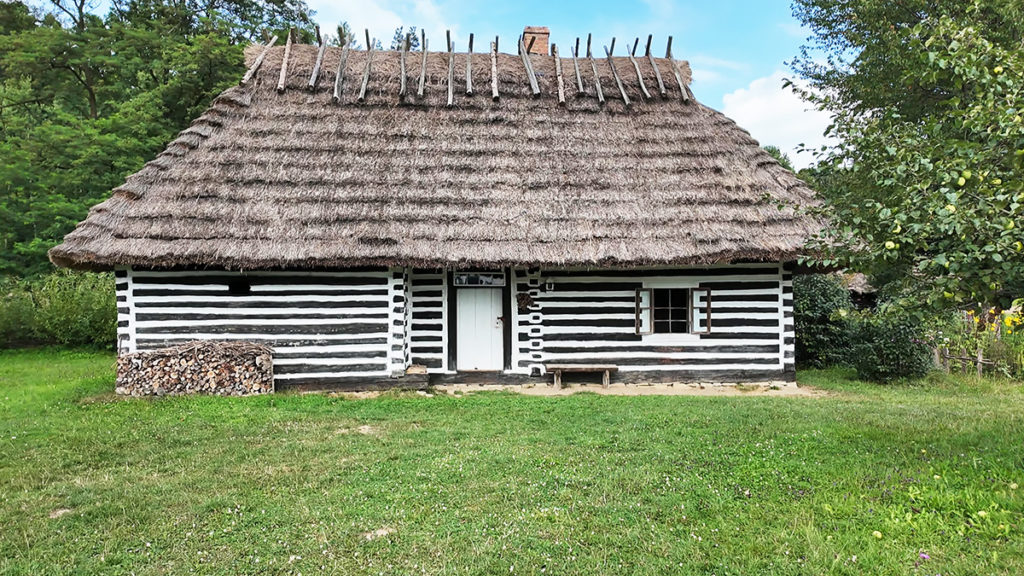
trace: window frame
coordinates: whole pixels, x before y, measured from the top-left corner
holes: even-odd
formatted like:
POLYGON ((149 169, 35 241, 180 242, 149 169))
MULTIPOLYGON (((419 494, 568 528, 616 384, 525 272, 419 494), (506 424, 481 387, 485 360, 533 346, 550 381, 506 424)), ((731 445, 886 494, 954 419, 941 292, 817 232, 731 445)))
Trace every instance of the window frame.
POLYGON ((666 340, 692 340, 703 334, 711 334, 712 310, 712 303, 711 290, 698 285, 675 282, 671 283, 661 282, 644 282, 643 286, 635 290, 635 312, 634 325, 635 333, 645 339, 666 340), (664 290, 679 289, 687 291, 687 332, 656 332, 654 314, 654 290, 664 290), (702 295, 705 303, 704 322, 698 330, 695 321, 697 319, 696 306, 698 295, 702 295), (648 316, 650 322, 646 330, 642 330, 642 316, 645 312, 648 316), (647 293, 647 306, 641 306, 643 293, 647 293))

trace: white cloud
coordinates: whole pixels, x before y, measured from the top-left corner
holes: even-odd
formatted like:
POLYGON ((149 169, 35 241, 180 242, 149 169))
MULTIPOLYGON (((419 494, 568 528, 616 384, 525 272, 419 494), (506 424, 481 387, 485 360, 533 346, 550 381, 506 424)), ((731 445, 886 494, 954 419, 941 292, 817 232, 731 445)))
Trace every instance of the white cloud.
POLYGON ((763 145, 775 145, 788 154, 796 168, 803 168, 815 162, 810 152, 798 153, 797 148, 801 143, 812 149, 834 141, 824 137, 823 132, 830 123, 829 114, 817 110, 802 100, 788 88, 783 87, 784 75, 780 70, 771 75, 754 80, 748 86, 724 95, 722 112, 748 131, 763 145))
POLYGON ((451 29, 453 41, 458 39, 457 27, 453 22, 448 22, 441 16, 442 12, 434 0, 309 0, 308 4, 316 13, 315 20, 326 30, 333 30, 342 20, 348 23, 360 44, 364 43, 362 30, 369 29, 371 36, 380 40, 386 49, 389 45, 395 29, 401 26, 415 26, 426 31, 432 50, 444 50, 445 31, 451 29))
POLYGON ((698 90, 711 86, 717 85, 721 87, 723 85, 728 86, 727 81, 738 74, 749 69, 749 64, 710 56, 699 53, 687 58, 690 65, 694 83, 698 90))

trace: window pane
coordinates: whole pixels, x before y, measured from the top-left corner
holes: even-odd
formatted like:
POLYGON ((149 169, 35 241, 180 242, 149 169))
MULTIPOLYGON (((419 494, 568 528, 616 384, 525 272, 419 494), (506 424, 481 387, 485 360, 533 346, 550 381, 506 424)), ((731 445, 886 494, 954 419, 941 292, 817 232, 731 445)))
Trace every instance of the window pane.
POLYGON ((688 332, 687 327, 687 321, 672 321, 671 324, 671 333, 684 333, 688 332))
POLYGON ((665 289, 654 289, 654 303, 655 307, 670 307, 671 290, 665 289))
POLYGON ((664 320, 671 320, 671 309, 667 308, 655 308, 654 312, 655 316, 655 320, 659 321, 664 320))
POLYGON ((677 308, 686 308, 688 305, 687 299, 688 289, 671 289, 671 306, 677 308))
POLYGON ((654 333, 669 333, 671 330, 671 323, 668 321, 655 321, 655 328, 654 333))
POLYGON ((680 320, 687 320, 687 311, 683 308, 677 308, 673 307, 671 310, 671 320, 675 321, 680 320))

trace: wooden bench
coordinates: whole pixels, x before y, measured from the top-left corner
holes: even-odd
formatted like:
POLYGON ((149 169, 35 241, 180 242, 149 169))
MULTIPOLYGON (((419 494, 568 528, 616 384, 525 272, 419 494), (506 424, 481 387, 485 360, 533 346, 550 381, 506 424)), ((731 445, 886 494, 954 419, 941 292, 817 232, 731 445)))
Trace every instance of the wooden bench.
POLYGON ((562 385, 562 372, 590 373, 595 373, 599 372, 603 373, 602 378, 602 386, 608 388, 610 381, 610 374, 617 371, 618 367, 614 365, 580 364, 551 364, 545 366, 546 370, 553 372, 554 377, 553 386, 560 388, 562 385))

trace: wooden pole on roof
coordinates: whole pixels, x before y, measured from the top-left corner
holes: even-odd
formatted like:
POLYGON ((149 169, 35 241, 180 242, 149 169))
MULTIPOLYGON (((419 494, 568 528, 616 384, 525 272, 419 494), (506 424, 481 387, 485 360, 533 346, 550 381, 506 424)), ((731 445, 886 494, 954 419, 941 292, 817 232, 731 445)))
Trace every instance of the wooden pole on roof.
POLYGON ((491 50, 491 82, 492 100, 497 101, 499 98, 497 70, 497 60, 498 38, 497 35, 495 41, 490 44, 491 50))
POLYGON ((400 55, 400 90, 399 95, 400 99, 404 99, 407 94, 407 83, 406 60, 411 41, 411 34, 407 33, 402 44, 402 49, 400 55))
POLYGON ((671 49, 672 45, 672 36, 669 36, 668 39, 666 53, 666 57, 670 62, 671 68, 681 92, 681 98, 683 102, 689 102, 689 97, 685 84, 683 83, 681 70, 679 68, 677 63, 673 57, 671 49))
POLYGON ((428 46, 427 40, 425 34, 425 30, 421 29, 421 47, 422 53, 420 77, 417 94, 421 99, 424 95, 428 46))
POLYGON ((652 98, 646 86, 638 63, 635 57, 635 52, 639 41, 639 37, 637 37, 632 50, 628 54, 629 59, 635 70, 638 80, 641 92, 644 99, 649 100, 652 98))
POLYGON ((240 82, 241 86, 247 84, 258 70, 262 64, 269 50, 277 41, 278 37, 276 35, 271 38, 246 72, 240 82))
POLYGON ((605 48, 609 66, 611 69, 613 77, 624 103, 627 107, 631 105, 631 101, 619 76, 612 57, 612 51, 614 48, 614 39, 612 40, 612 49, 605 48))
POLYGON ((367 45, 367 53, 366 62, 359 94, 357 98, 357 102, 362 103, 365 101, 365 97, 371 72, 371 68, 373 56, 373 46, 368 29, 365 29, 365 33, 367 45))
POLYGON ((277 88, 277 93, 282 93, 285 91, 285 87, 287 74, 287 69, 292 43, 293 30, 290 29, 288 35, 281 66, 277 88))
POLYGON ((597 96, 600 104, 604 104, 605 100, 595 60, 593 58, 591 48, 591 34, 588 34, 587 45, 587 57, 590 63, 594 77, 597 96))
POLYGON ((454 56, 453 47, 450 34, 450 30, 446 30, 446 38, 448 54, 448 71, 447 94, 447 107, 452 107, 454 103, 454 56))
POLYGON ((333 101, 338 104, 341 100, 344 75, 350 48, 350 44, 345 44, 342 49, 342 51, 339 59, 339 63, 334 86, 333 101))
POLYGON ((658 86, 659 93, 662 98, 666 97, 667 93, 659 68, 651 51, 651 44, 653 36, 649 34, 646 45, 646 54, 655 74, 658 86))
POLYGON ((558 100, 559 105, 565 105, 565 95, 564 82, 562 73, 561 62, 556 44, 552 44, 551 49, 554 60, 555 66, 557 86, 558 100))
POLYGON ((323 40, 320 31, 319 24, 316 27, 316 34, 319 48, 314 66, 308 85, 309 90, 314 90, 319 77, 320 71, 325 53, 326 48, 326 44, 323 40))
POLYGON ((466 95, 471 97, 474 93, 472 78, 472 62, 473 46, 474 34, 470 33, 469 37, 468 50, 466 58, 466 95))
POLYGON ((529 57, 523 37, 520 35, 519 42, 519 52, 526 70, 530 86, 533 96, 539 96, 540 90, 532 67, 532 63, 529 57))
POLYGON ((580 39, 577 36, 576 41, 575 48, 572 52, 572 57, 577 87, 577 96, 584 94, 584 87, 578 61, 580 39))

